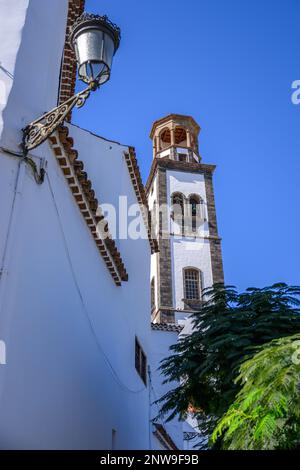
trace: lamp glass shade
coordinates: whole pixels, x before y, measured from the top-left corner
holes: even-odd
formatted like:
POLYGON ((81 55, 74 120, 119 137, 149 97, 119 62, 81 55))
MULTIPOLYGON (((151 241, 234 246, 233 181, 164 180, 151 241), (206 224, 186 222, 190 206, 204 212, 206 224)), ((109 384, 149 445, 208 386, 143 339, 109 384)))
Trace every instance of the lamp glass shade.
POLYGON ((107 17, 101 17, 94 15, 85 14, 78 19, 71 32, 70 41, 75 52, 78 65, 78 73, 80 79, 87 83, 96 82, 100 85, 104 83, 109 79, 111 70, 113 57, 119 45, 120 35, 119 29, 108 20, 107 17))

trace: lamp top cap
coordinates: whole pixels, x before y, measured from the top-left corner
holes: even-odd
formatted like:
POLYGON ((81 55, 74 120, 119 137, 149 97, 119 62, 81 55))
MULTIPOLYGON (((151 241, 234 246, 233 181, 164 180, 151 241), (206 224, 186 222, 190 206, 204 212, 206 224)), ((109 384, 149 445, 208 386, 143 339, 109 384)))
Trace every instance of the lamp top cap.
POLYGON ((155 121, 152 126, 150 134, 150 138, 153 139, 154 134, 157 127, 160 127, 165 124, 167 125, 168 123, 173 121, 175 124, 183 127, 186 125, 188 125, 192 127, 197 135, 198 135, 201 129, 199 125, 197 123, 192 116, 186 115, 174 114, 170 114, 160 119, 155 121))
POLYGON ((81 30, 85 28, 97 27, 101 26, 102 29, 107 31, 107 33, 111 35, 114 41, 115 47, 115 53, 119 46, 121 38, 121 33, 120 29, 117 25, 110 21, 107 15, 103 15, 103 16, 85 12, 76 19, 76 20, 70 29, 69 38, 69 42, 72 49, 74 48, 73 43, 75 37, 77 33, 81 30))

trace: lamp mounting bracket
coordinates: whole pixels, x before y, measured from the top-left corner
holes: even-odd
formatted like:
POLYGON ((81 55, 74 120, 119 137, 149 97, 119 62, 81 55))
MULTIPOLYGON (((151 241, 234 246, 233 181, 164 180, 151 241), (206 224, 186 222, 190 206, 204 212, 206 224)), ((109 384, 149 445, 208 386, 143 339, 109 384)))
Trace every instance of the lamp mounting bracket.
POLYGON ((91 82, 86 88, 67 100, 59 106, 46 113, 42 116, 28 125, 23 130, 23 139, 21 144, 24 157, 31 150, 43 143, 65 120, 67 116, 75 106, 79 108, 82 107, 89 96, 91 91, 95 91, 99 86, 97 82, 91 82))

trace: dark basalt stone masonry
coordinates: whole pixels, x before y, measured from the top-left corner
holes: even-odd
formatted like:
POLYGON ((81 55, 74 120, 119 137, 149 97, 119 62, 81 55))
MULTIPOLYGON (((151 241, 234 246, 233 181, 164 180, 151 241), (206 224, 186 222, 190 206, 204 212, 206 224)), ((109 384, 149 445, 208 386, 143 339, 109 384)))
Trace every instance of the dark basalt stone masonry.
MULTIPOLYGON (((78 17, 83 13, 85 5, 85 0, 69 0, 65 39, 61 68, 60 75, 60 81, 58 97, 58 105, 62 104, 65 101, 73 96, 75 92, 76 76, 77 67, 75 55, 72 49, 69 44, 69 33, 70 29, 78 17)), ((71 121, 71 111, 65 120, 69 122, 71 121)))
MULTIPOLYGON (((158 258, 158 301, 160 309, 160 321, 163 323, 173 323, 175 319, 173 311, 167 310, 163 310, 164 307, 173 307, 172 282, 171 248, 169 234, 166 232, 165 227, 161 226, 159 231, 158 242, 159 253, 158 258)), ((158 168, 157 175, 158 194, 157 198, 158 206, 167 204, 167 187, 166 172, 165 168, 158 168)))
POLYGON ((204 176, 205 178, 205 184, 207 203, 208 218, 210 238, 210 247, 213 279, 213 283, 224 283, 224 277, 222 257, 221 248, 221 240, 218 236, 215 202, 213 187, 212 174, 211 172, 205 172, 204 176))
POLYGON ((160 158, 155 158, 153 161, 148 179, 145 187, 146 193, 148 193, 157 170, 157 168, 161 168, 191 173, 209 174, 213 173, 216 167, 215 165, 203 164, 204 163, 182 162, 172 160, 167 157, 160 158))
MULTIPOLYGON (((213 283, 223 283, 224 279, 221 246, 221 240, 218 235, 216 212, 212 176, 216 166, 202 163, 182 162, 174 161, 167 157, 154 159, 145 189, 148 194, 153 183, 153 179, 157 174, 158 195, 157 200, 158 204, 167 204, 167 184, 166 173, 167 169, 172 170, 177 170, 183 172, 203 174, 204 176, 206 192, 209 229, 210 234, 209 238, 212 268, 213 283)), ((173 323, 175 319, 173 310, 164 310, 164 307, 173 308, 172 289, 172 266, 171 249, 169 235, 164 234, 163 240, 160 232, 158 241, 159 245, 158 264, 158 308, 160 312, 160 323, 173 323)))

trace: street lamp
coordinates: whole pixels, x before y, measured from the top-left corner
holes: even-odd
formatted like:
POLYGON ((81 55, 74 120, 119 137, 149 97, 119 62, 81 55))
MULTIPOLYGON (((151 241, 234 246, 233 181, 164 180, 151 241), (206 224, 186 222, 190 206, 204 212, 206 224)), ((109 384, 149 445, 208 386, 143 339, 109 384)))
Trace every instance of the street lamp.
POLYGON ((91 91, 95 91, 109 79, 111 70, 113 57, 119 46, 120 40, 120 29, 109 20, 107 16, 101 16, 87 13, 83 13, 76 21, 71 29, 69 39, 70 44, 75 53, 78 66, 78 74, 80 79, 84 82, 88 84, 87 88, 70 98, 60 105, 31 123, 23 129, 23 139, 22 144, 24 155, 44 142, 64 121, 66 117, 74 107, 82 107, 89 96, 91 91))

